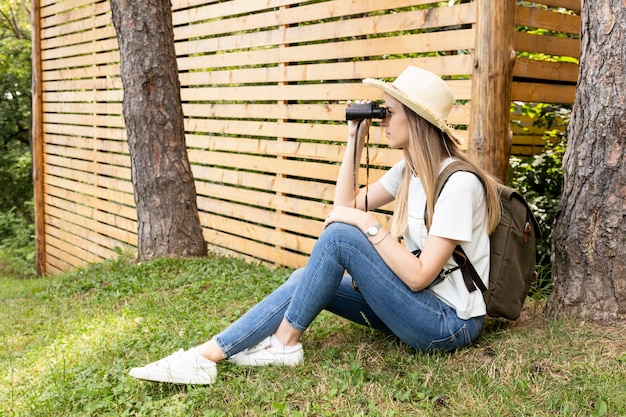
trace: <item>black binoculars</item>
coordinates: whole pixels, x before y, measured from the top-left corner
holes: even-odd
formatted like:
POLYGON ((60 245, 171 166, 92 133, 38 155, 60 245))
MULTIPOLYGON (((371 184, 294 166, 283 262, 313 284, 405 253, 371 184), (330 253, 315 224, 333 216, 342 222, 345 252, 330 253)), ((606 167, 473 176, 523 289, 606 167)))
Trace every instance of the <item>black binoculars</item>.
POLYGON ((386 107, 380 107, 378 103, 371 102, 369 103, 357 104, 353 104, 346 108, 346 120, 353 120, 374 119, 372 118, 380 119, 384 119, 386 115, 386 107))

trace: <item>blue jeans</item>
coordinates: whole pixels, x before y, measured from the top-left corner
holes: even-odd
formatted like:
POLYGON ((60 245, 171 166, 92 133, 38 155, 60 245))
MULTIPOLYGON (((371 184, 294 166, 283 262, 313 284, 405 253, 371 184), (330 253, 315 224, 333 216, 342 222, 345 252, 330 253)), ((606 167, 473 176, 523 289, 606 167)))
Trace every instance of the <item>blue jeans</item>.
POLYGON ((451 351, 468 345, 479 336, 485 316, 463 320, 457 317, 455 310, 442 301, 429 290, 415 292, 409 289, 388 267, 364 234, 356 227, 341 223, 333 223, 326 228, 315 245, 307 265, 303 268, 295 270, 287 281, 214 338, 227 357, 255 345, 275 331, 283 319, 296 329, 305 331, 320 312, 325 309, 360 324, 395 335, 406 344, 418 350, 427 351, 451 351), (358 292, 352 287, 352 279, 358 287, 358 292))

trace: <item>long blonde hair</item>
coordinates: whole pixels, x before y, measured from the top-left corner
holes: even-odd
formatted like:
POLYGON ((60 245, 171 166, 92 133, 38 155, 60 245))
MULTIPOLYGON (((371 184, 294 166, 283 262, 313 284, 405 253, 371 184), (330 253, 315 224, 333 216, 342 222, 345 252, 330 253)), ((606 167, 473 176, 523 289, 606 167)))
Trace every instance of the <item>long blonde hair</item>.
POLYGON ((408 231, 408 198, 409 186, 412 175, 416 175, 420 180, 426 194, 428 223, 428 228, 434 212, 435 190, 436 182, 442 160, 449 156, 466 162, 472 165, 484 186, 488 216, 488 231, 491 235, 500 220, 501 208, 499 196, 496 188, 497 180, 468 158, 450 137, 407 107, 403 105, 409 127, 409 145, 404 149, 405 167, 399 189, 396 198, 395 207, 391 229, 391 234, 398 239, 408 231))

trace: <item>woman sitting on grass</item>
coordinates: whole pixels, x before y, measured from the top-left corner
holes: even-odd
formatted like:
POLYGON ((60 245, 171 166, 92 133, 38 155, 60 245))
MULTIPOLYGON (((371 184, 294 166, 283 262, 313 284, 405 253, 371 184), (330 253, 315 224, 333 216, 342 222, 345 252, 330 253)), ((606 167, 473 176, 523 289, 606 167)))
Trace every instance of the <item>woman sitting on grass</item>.
POLYGON ((396 336, 405 343, 420 351, 450 351, 469 345, 479 336, 487 310, 480 291, 467 291, 460 269, 453 271, 444 279, 434 283, 441 273, 456 267, 451 255, 459 242, 487 286, 489 275, 489 234, 498 223, 500 208, 494 180, 476 166, 486 188, 475 174, 457 171, 449 179, 433 207, 435 185, 438 173, 454 160, 467 160, 458 147, 460 141, 445 119, 454 103, 454 96, 443 80, 431 72, 410 66, 392 83, 367 78, 364 82, 386 92, 386 115, 382 122, 390 147, 404 150, 404 157, 379 180, 367 187, 368 208, 373 209, 396 200, 391 230, 385 230, 373 215, 365 210, 366 190, 354 188, 354 177, 371 121, 348 121, 348 142, 337 180, 334 207, 324 223, 324 230, 314 248, 306 267, 296 270, 286 282, 223 331, 205 343, 186 351, 182 350, 158 361, 130 371, 131 376, 144 380, 182 384, 210 384, 216 380, 216 363, 225 359, 236 364, 254 366, 299 364, 304 358, 300 337, 321 311, 325 309, 353 321, 396 336), (412 252, 419 249, 421 253, 418 258, 412 252))

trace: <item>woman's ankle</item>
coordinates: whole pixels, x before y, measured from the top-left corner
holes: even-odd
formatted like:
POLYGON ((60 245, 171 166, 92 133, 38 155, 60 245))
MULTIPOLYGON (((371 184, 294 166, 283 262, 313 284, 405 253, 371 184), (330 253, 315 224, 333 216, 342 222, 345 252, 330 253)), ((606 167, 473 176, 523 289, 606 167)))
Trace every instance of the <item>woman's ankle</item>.
POLYGON ((215 340, 212 339, 196 347, 195 348, 196 352, 201 356, 216 363, 221 361, 225 359, 225 355, 215 340))
POLYGON ((296 329, 283 319, 283 320, 275 332, 272 336, 275 340, 285 347, 294 346, 298 344, 303 333, 303 332, 296 329))

